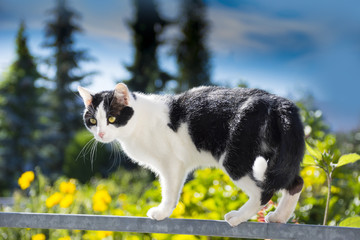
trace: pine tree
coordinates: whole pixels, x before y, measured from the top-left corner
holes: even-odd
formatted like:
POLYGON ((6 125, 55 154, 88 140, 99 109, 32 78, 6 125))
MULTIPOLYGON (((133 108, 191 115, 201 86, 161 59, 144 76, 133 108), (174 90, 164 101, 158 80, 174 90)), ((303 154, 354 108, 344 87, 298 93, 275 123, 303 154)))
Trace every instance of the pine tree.
POLYGON ((133 34, 133 44, 135 48, 135 53, 133 65, 126 67, 133 77, 124 82, 133 90, 147 92, 155 92, 163 89, 167 81, 171 79, 171 76, 159 68, 157 57, 157 49, 162 42, 160 40, 160 36, 165 28, 169 23, 168 21, 163 19, 159 14, 156 8, 156 5, 153 0, 134 0, 134 5, 136 9, 135 18, 134 22, 129 22, 128 24, 133 34))
POLYGON ((182 37, 177 44, 175 51, 179 70, 178 71, 178 86, 177 91, 181 92, 193 87, 201 85, 207 85, 211 84, 210 77, 210 54, 208 48, 207 50, 206 42, 209 26, 206 20, 206 7, 202 0, 184 0, 182 3, 182 13, 179 20, 180 28, 181 26, 182 37))
POLYGON ((65 0, 57 0, 57 6, 51 12, 54 18, 46 23, 46 40, 43 46, 53 50, 53 54, 48 60, 49 64, 55 68, 55 77, 52 79, 55 84, 54 88, 51 94, 51 121, 50 125, 53 129, 50 142, 53 143, 52 153, 50 157, 52 158, 50 170, 55 172, 60 170, 64 159, 65 149, 75 133, 82 125, 80 114, 83 108, 81 101, 79 101, 75 92, 72 88, 74 83, 84 84, 85 79, 90 73, 80 73, 80 62, 91 60, 85 50, 78 50, 74 48, 74 35, 82 31, 81 27, 76 23, 79 18, 79 14, 69 7, 65 0))
POLYGON ((16 39, 16 59, 11 65, 2 82, 0 82, 0 163, 1 167, 0 176, 0 190, 5 182, 8 188, 9 181, 13 187, 16 179, 21 171, 31 169, 37 162, 37 149, 36 145, 37 138, 36 133, 39 129, 39 124, 37 111, 38 99, 38 90, 35 85, 36 81, 41 77, 38 71, 34 58, 31 54, 28 47, 24 23, 22 22, 19 28, 16 39))

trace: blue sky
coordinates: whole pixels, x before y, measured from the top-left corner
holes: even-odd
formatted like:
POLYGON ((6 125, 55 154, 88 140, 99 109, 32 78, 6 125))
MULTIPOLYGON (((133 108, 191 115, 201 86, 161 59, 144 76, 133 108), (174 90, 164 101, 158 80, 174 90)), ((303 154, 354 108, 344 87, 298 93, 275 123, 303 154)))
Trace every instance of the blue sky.
MULTIPOLYGON (((300 1, 278 0, 267 1, 253 0, 206 0, 208 7, 207 15, 211 25, 208 41, 212 56, 212 80, 220 85, 235 86, 243 80, 251 87, 262 88, 285 97, 297 98, 306 92, 314 93, 318 106, 323 112, 327 122, 336 131, 349 130, 360 125, 360 2, 353 0, 342 1, 324 0, 313 1, 307 0, 300 1)), ((90 54, 98 60, 96 62, 83 64, 84 70, 91 71, 97 70, 99 74, 93 77, 93 83, 89 88, 95 91, 113 88, 115 80, 125 79, 130 76, 123 65, 131 63, 133 51, 131 44, 131 36, 125 21, 130 20, 134 10, 131 0, 109 0, 105 1, 85 0, 68 1, 83 16, 79 22, 84 30, 83 34, 77 36, 77 48, 88 48, 90 54)), ((51 17, 46 11, 54 6, 54 1, 38 0, 0 0, 0 74, 5 71, 14 59, 14 40, 20 19, 25 19, 29 41, 32 54, 40 58, 49 52, 41 48, 45 21, 51 17)), ((175 19, 179 13, 180 0, 157 0, 162 16, 175 19)), ((159 51, 160 65, 164 69, 176 74, 176 65, 173 57, 168 55, 172 44, 165 44, 159 51)), ((164 38, 170 40, 179 34, 178 27, 171 27, 165 33, 164 38)), ((51 70, 40 64, 41 72, 52 74, 51 70)))

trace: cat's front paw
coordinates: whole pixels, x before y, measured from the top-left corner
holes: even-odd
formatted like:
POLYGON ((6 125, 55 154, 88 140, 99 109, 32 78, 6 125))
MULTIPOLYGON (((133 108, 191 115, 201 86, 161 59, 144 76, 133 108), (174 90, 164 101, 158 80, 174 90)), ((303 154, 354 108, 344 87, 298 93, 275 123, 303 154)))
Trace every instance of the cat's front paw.
POLYGON ((170 210, 160 206, 156 206, 158 207, 154 207, 148 210, 147 215, 150 218, 156 220, 162 220, 170 216, 172 212, 172 209, 170 210))
POLYGON ((243 222, 247 221, 249 219, 244 219, 242 216, 241 212, 239 211, 232 211, 230 212, 225 215, 225 219, 227 223, 228 222, 232 227, 234 227, 238 225, 243 222))

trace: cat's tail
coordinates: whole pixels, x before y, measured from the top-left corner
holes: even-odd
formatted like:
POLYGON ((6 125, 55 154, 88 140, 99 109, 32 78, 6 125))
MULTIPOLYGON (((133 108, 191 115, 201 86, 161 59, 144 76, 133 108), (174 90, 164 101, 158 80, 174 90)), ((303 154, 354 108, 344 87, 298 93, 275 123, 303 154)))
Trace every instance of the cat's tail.
POLYGON ((277 140, 277 153, 269 161, 262 192, 261 203, 264 205, 270 200, 273 194, 279 190, 283 189, 283 193, 275 212, 270 213, 265 217, 266 222, 275 222, 286 223, 294 211, 300 195, 303 185, 303 181, 299 174, 300 168, 300 164, 303 158, 305 144, 303 126, 296 106, 292 103, 286 100, 283 100, 278 103, 276 110, 273 110, 272 121, 273 134, 277 140))
POLYGON ((272 125, 277 127, 277 131, 280 138, 279 140, 278 151, 276 158, 269 168, 266 174, 266 178, 269 182, 266 185, 276 191, 282 189, 287 189, 291 188, 294 182, 298 181, 301 161, 302 162, 305 147, 303 125, 298 112, 298 108, 290 101, 284 100, 278 104, 274 117, 276 120, 276 124, 272 125))

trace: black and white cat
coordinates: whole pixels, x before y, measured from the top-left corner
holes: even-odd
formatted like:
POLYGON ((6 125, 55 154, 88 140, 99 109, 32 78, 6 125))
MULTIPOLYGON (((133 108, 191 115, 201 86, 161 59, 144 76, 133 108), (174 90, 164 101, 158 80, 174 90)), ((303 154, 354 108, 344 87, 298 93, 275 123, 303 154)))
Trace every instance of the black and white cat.
POLYGON ((152 219, 161 220, 170 216, 178 202, 183 185, 188 173, 199 167, 219 167, 229 175, 236 185, 249 196, 249 200, 238 210, 227 213, 224 218, 231 226, 235 226, 247 220, 257 213, 271 198, 276 191, 283 190, 282 198, 275 212, 269 213, 266 217, 266 222, 287 222, 294 210, 303 186, 303 180, 298 174, 304 151, 304 136, 302 123, 296 106, 288 100, 257 89, 231 89, 219 87, 198 87, 175 96, 148 95, 129 91, 125 84, 118 83, 113 91, 105 91, 94 94, 79 86, 78 90, 85 103, 84 121, 86 126, 93 134, 96 140, 105 143, 119 141, 126 154, 136 162, 150 169, 159 176, 162 190, 162 200, 159 206, 150 209, 147 214, 152 219))

